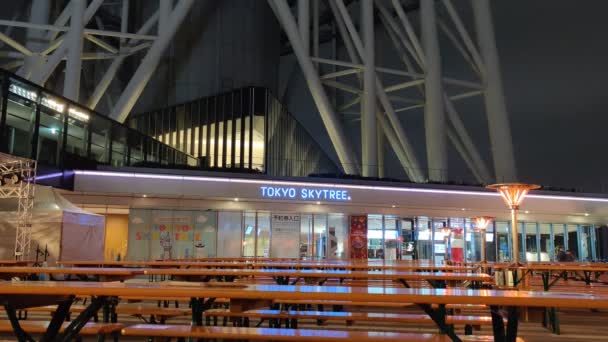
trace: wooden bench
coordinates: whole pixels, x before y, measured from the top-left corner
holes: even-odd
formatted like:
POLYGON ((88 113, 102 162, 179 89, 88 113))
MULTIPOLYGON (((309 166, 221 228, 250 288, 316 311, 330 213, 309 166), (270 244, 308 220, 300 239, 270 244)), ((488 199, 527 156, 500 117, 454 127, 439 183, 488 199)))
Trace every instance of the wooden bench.
MULTIPOLYGON (((124 326, 123 324, 113 323, 99 323, 89 322, 79 331, 79 335, 96 335, 101 336, 119 332, 124 326)), ((50 322, 46 321, 20 321, 19 323, 24 332, 31 334, 44 334, 46 331, 50 322)), ((14 331, 10 321, 6 320, 0 320, 0 333, 13 333, 14 331)), ((70 323, 65 322, 60 329, 62 333, 70 323)))
POLYGON ((167 319, 176 317, 187 316, 191 314, 191 309, 187 308, 166 308, 153 305, 141 305, 119 304, 116 308, 116 314, 121 314, 133 316, 140 318, 149 323, 159 323, 164 324, 167 319), (147 315, 150 318, 146 318, 147 315))
MULTIPOLYGON (((307 319, 327 321, 345 321, 347 325, 351 325, 355 322, 375 322, 398 323, 436 324, 427 314, 393 313, 351 312, 302 311, 286 311, 263 309, 240 312, 231 312, 227 310, 208 310, 204 314, 206 318, 226 317, 234 319, 244 319, 244 325, 248 326, 248 319, 261 319, 260 324, 265 320, 286 320, 286 327, 297 328, 297 319, 307 319)), ((471 335, 473 329, 482 326, 492 325, 492 320, 491 316, 480 316, 448 315, 446 318, 446 323, 456 325, 465 325, 465 335, 471 335)), ((214 324, 218 324, 216 320, 214 324)))
MULTIPOLYGON (((176 338, 198 338, 209 339, 242 340, 287 341, 307 342, 312 341, 349 341, 372 342, 400 341, 423 342, 447 342, 451 341, 447 335, 392 332, 374 332, 331 330, 297 329, 286 329, 234 327, 207 327, 183 325, 155 325, 139 324, 123 328, 121 333, 125 336, 176 338)), ((494 341, 493 336, 464 336, 462 341, 490 342, 494 341)), ((516 342, 525 342, 519 337, 516 342)))

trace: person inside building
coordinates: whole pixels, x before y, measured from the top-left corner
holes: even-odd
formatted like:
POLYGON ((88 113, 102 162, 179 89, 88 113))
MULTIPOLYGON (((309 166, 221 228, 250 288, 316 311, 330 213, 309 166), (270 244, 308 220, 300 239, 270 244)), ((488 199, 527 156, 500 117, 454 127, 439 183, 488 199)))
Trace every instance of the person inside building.
POLYGON ((566 261, 566 254, 562 246, 559 246, 557 249, 557 255, 556 257, 557 261, 561 262, 566 261))

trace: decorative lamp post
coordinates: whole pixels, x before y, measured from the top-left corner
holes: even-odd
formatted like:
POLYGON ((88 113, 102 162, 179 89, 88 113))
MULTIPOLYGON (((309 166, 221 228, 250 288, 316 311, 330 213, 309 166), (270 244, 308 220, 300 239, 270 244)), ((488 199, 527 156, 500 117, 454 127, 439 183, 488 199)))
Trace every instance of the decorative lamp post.
POLYGON ((495 184, 487 186, 486 188, 498 191, 511 211, 511 224, 513 259, 514 265, 519 265, 519 251, 517 211, 526 196, 530 190, 534 190, 540 188, 540 185, 517 183, 504 183, 500 184, 495 184))
POLYGON ((491 222, 494 218, 493 217, 483 216, 479 216, 481 217, 477 217, 473 218, 476 224, 477 230, 478 228, 481 233, 481 263, 484 264, 486 263, 486 253, 485 249, 486 239, 485 241, 486 235, 486 229, 487 227, 491 222))

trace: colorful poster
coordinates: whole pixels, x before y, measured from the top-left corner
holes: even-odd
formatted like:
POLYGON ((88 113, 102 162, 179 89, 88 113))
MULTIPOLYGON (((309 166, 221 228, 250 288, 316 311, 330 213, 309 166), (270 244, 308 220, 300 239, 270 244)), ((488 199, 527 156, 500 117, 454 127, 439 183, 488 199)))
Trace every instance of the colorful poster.
POLYGON ((450 244, 450 260, 453 262, 464 262, 464 249, 463 228, 456 228, 452 230, 452 234, 450 244))
POLYGON ((217 222, 217 213, 213 211, 156 210, 142 209, 131 209, 129 217, 129 238, 127 260, 154 260, 202 258, 215 256, 216 250, 217 222))
POLYGON ((300 249, 299 248, 300 226, 300 216, 291 214, 271 214, 271 229, 270 252, 270 256, 274 258, 298 258, 300 249))
POLYGON ((359 216, 350 216, 350 237, 349 239, 350 243, 350 255, 351 259, 367 259, 367 215, 361 215, 359 216))

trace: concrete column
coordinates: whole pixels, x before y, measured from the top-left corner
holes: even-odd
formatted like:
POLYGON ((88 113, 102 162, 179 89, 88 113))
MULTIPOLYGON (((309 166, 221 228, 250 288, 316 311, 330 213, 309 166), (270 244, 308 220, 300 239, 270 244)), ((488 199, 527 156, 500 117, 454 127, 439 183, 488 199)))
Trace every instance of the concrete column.
POLYGON ((426 62, 425 95, 426 93, 425 116, 425 127, 427 154, 427 163, 429 171, 429 180, 443 182, 447 181, 447 152, 445 118, 443 104, 443 95, 441 69, 441 62, 437 32, 435 5, 435 1, 420 1, 420 9, 422 40, 426 62))
POLYGON ((485 69, 485 103, 495 174, 497 182, 509 182, 517 180, 516 168, 512 142, 511 130, 503 92, 498 53, 494 37, 494 31, 489 0, 472 0, 472 4, 479 46, 485 69))
POLYGON ((361 11, 363 52, 364 56, 363 59, 365 68, 363 74, 363 89, 361 111, 361 134, 362 156, 362 175, 368 177, 376 177, 378 169, 376 115, 376 84, 375 61, 375 47, 373 1, 369 0, 361 0, 361 11))
POLYGON ((64 42, 67 48, 67 59, 65 73, 63 96, 68 98, 77 102, 79 101, 79 96, 80 80, 82 63, 81 54, 82 54, 84 21, 84 14, 86 6, 86 0, 72 0, 71 4, 72 8, 72 12, 70 20, 70 29, 64 42))

